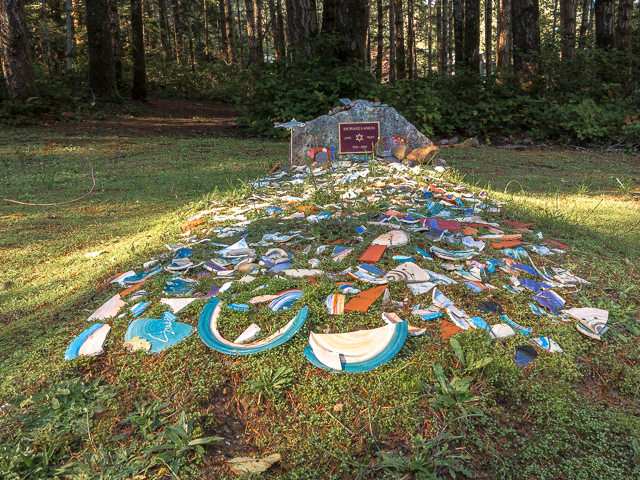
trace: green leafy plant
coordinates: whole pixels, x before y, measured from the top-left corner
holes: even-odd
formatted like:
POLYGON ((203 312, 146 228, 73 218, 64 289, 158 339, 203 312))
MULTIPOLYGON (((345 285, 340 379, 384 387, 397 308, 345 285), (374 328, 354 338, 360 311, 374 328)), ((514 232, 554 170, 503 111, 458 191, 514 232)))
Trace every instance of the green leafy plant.
POLYGON ((293 382, 293 378, 291 374, 293 373, 293 368, 283 366, 277 369, 275 372, 271 369, 266 369, 260 372, 258 379, 248 381, 248 387, 247 391, 250 393, 258 393, 258 403, 260 403, 263 395, 273 396, 277 392, 282 390, 288 386, 293 382))
POLYGON ((150 439, 155 438, 155 436, 152 432, 162 423, 158 421, 159 412, 169 406, 169 402, 162 402, 156 398, 149 404, 142 404, 136 403, 137 410, 129 414, 125 421, 129 421, 131 425, 137 427, 145 438, 150 439))
POLYGON ((450 432, 443 432, 434 439, 427 439, 422 436, 413 437, 412 446, 413 450, 409 459, 401 453, 379 451, 377 454, 381 460, 377 468, 382 471, 388 476, 395 478, 412 478, 428 480, 439 480, 443 478, 441 474, 446 471, 452 478, 456 478, 458 473, 468 477, 472 476, 471 472, 463 466, 462 461, 472 459, 466 454, 455 454, 450 448, 448 443, 462 437, 453 436, 450 432))
POLYGON ((208 437, 192 438, 194 418, 188 420, 183 410, 177 425, 167 425, 164 432, 157 436, 167 440, 167 443, 153 446, 145 450, 148 453, 162 452, 153 459, 156 464, 163 464, 167 466, 175 478, 182 464, 182 461, 185 454, 192 452, 199 458, 204 459, 204 445, 208 445, 223 440, 223 437, 208 437))

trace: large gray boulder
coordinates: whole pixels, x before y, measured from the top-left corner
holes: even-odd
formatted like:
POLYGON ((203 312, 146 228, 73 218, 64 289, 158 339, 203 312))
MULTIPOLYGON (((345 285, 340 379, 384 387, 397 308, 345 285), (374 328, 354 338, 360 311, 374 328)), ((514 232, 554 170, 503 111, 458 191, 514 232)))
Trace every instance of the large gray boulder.
POLYGON ((357 100, 351 109, 343 111, 331 116, 324 115, 306 123, 305 127, 296 128, 293 134, 293 165, 302 165, 306 163, 307 151, 312 148, 334 147, 337 155, 339 148, 339 140, 338 135, 340 123, 349 122, 380 122, 380 136, 397 135, 407 138, 415 149, 434 145, 433 143, 394 109, 390 107, 374 107, 372 102, 364 100, 357 100))

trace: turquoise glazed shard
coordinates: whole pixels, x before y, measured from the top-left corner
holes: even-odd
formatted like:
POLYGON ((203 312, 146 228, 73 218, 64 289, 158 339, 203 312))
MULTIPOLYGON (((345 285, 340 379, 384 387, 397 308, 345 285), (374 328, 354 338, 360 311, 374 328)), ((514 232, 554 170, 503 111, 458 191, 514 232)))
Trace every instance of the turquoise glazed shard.
POLYGON ((198 325, 198 332, 200 337, 205 344, 218 352, 230 355, 247 355, 276 347, 290 340, 304 324, 308 315, 308 305, 301 309, 296 316, 283 327, 265 339, 246 344, 237 344, 224 339, 218 331, 217 324, 222 305, 221 301, 216 298, 212 298, 204 308, 199 318, 198 325))
POLYGON ((194 328, 189 325, 172 321, 177 317, 169 312, 164 312, 162 319, 140 319, 130 322, 124 338, 125 342, 129 342, 135 337, 142 338, 150 342, 151 346, 149 353, 158 353, 172 346, 177 344, 192 334, 194 328))
POLYGON ((65 360, 71 360, 80 356, 96 356, 103 353, 103 344, 111 328, 108 324, 94 324, 83 332, 71 342, 65 353, 65 360))

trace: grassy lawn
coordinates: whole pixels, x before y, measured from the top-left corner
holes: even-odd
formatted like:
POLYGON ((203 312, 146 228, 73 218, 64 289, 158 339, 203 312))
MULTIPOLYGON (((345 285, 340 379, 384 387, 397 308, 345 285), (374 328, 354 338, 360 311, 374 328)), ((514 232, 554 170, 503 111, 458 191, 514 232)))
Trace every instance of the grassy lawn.
MULTIPOLYGON (((525 296, 513 296, 501 288, 493 294, 514 321, 554 338, 568 354, 541 354, 533 365, 523 369, 512 362, 514 345, 527 345, 522 337, 494 343, 480 330, 457 335, 467 362, 462 362, 432 323, 424 336, 409 339, 396 359, 372 372, 358 375, 334 375, 311 366, 302 355, 310 331, 347 331, 380 326, 381 307, 333 318, 327 316, 323 298, 337 291, 334 282, 326 277, 317 285, 291 280, 272 280, 264 293, 274 293, 302 285, 312 313, 304 328, 287 345, 249 357, 228 357, 211 350, 195 335, 158 355, 128 354, 121 343, 131 315, 108 321, 112 328, 102 356, 63 362, 64 352, 71 340, 89 326, 85 318, 119 290, 109 283, 116 276, 168 251, 163 244, 180 242, 183 225, 192 214, 219 204, 232 208, 251 192, 245 183, 263 175, 278 161, 287 161, 288 144, 261 140, 81 135, 64 136, 41 129, 0 129, 0 189, 4 198, 37 203, 54 203, 76 199, 91 188, 90 164, 96 180, 95 193, 76 203, 46 208, 2 203, 0 211, 0 349, 0 405, 4 405, 0 418, 0 471, 7 478, 133 478, 225 478, 230 457, 281 454, 283 459, 265 475, 284 478, 374 478, 397 474, 464 478, 464 468, 475 478, 637 478, 640 474, 639 365, 640 247, 640 158, 636 157, 533 148, 522 152, 488 147, 444 150, 443 155, 454 169, 447 177, 507 203, 496 218, 536 222, 535 232, 570 246, 566 254, 540 260, 547 267, 561 265, 592 283, 568 300, 571 306, 598 306, 610 310, 612 330, 602 342, 591 341, 570 326, 532 315, 525 296), (223 439, 207 447, 204 461, 192 449, 179 458, 144 452, 150 447, 173 442, 178 453, 181 439, 161 437, 168 425, 177 424, 183 411, 194 423, 189 439, 212 435, 223 439), (447 378, 472 376, 472 386, 447 407, 432 365, 440 362, 447 378), (283 390, 268 390, 270 372, 283 365, 290 367, 283 390), (250 391, 248 381, 263 378, 266 385, 260 398, 250 391), (470 358, 493 358, 484 369, 473 371, 470 358), (93 259, 84 255, 105 249, 93 259)), ((296 268, 304 268, 321 241, 334 240, 367 220, 355 218, 311 226, 305 221, 260 220, 251 225, 247 241, 259 241, 263 233, 305 228, 315 238, 309 257, 296 249, 296 268)), ((144 316, 158 319, 165 307, 157 303, 169 274, 163 272, 144 285, 153 306, 144 316)), ((470 314, 486 294, 472 294, 461 284, 446 289, 470 314)), ((222 332, 228 339, 254 321, 239 312, 226 313, 222 332)), ((246 303, 259 281, 218 295, 224 302, 246 303)), ((180 321, 195 326, 204 302, 196 302, 180 313, 180 321)), ((272 331, 289 320, 289 316, 259 314, 272 331)), ((205 245, 194 247, 198 261, 208 259, 217 248, 205 245)), ((398 253, 412 255, 412 247, 429 248, 428 240, 413 241, 398 253)), ((389 290, 396 301, 407 295, 406 287, 394 284, 389 290)), ((206 293, 214 278, 205 276, 198 288, 206 293)), ((339 201, 334 192, 325 192, 328 203, 339 201)), ((353 264, 364 244, 347 260, 353 264)), ((378 230, 367 232, 366 245, 378 230)), ((379 268, 393 268, 389 258, 379 268)), ((321 268, 339 270, 324 261, 321 268)))

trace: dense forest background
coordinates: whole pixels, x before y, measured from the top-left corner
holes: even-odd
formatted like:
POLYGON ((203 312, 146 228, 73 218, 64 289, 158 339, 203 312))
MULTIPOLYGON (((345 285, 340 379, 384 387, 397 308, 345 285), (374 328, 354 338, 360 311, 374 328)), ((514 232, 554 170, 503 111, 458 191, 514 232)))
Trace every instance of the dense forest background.
POLYGON ((640 2, 632 0, 431 0, 341 0, 199 0, 44 0, 40 2, 0 0, 0 35, 4 88, 0 87, 0 122, 21 123, 51 117, 66 120, 103 115, 107 104, 124 104, 134 114, 137 107, 127 100, 144 100, 149 96, 221 99, 235 103, 242 112, 238 123, 252 134, 274 135, 273 120, 307 120, 327 112, 342 97, 379 99, 397 108, 428 135, 519 135, 581 143, 624 143, 634 146, 639 140, 640 2))

